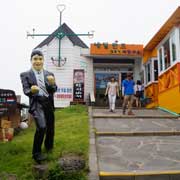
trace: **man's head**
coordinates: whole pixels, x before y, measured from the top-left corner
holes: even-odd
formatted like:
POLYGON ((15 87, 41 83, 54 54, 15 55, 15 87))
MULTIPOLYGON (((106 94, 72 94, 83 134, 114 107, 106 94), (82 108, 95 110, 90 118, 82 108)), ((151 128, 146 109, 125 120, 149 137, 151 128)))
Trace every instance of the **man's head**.
POLYGON ((131 73, 127 73, 127 78, 128 80, 132 79, 132 74, 131 73))
POLYGON ((44 59, 43 53, 39 50, 33 50, 31 54, 31 59, 32 67, 37 71, 39 71, 43 69, 44 59))

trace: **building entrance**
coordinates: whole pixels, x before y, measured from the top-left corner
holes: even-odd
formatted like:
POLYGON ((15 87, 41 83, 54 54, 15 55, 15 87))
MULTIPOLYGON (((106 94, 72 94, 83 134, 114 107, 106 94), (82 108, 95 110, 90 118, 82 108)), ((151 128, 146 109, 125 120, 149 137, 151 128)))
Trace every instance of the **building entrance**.
POLYGON ((117 98, 116 101, 116 107, 120 107, 122 106, 121 93, 121 83, 126 77, 127 72, 96 72, 95 75, 95 94, 96 102, 96 106, 103 106, 101 107, 107 106, 108 108, 108 97, 106 97, 104 96, 107 85, 107 84, 110 80, 111 77, 114 76, 116 81, 118 82, 120 94, 120 98, 117 98))
POLYGON ((100 72, 102 73, 97 73, 95 74, 95 78, 96 94, 95 92, 96 96, 96 105, 99 106, 108 106, 108 101, 107 97, 104 96, 107 85, 107 84, 110 80, 111 77, 114 76, 116 81, 119 82, 119 75, 118 73, 114 73, 100 72))

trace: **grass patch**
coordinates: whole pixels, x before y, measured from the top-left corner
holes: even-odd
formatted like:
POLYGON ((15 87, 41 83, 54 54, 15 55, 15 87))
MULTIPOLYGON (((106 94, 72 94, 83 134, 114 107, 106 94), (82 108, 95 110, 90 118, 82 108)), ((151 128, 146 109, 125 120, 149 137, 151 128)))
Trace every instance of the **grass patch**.
MULTIPOLYGON (((56 110, 55 115, 56 119, 55 124, 55 134, 54 149, 52 153, 48 155, 48 165, 51 173, 58 171, 56 166, 58 158, 64 155, 69 154, 74 154, 78 155, 83 156, 87 163, 88 161, 89 135, 88 124, 88 114, 86 106, 79 105, 74 105, 64 109, 56 110)), ((4 143, 0 141, 0 178, 2 173, 15 174, 19 180, 30 180, 34 179, 32 172, 32 166, 35 164, 31 156, 33 139, 35 128, 33 123, 32 126, 26 130, 22 131, 16 136, 14 138, 11 142, 4 143)), ((75 178, 78 180, 85 180, 85 176, 86 170, 84 172, 80 172, 77 177, 79 176, 79 179, 75 178)), ((63 180, 67 179, 65 174, 63 180)), ((63 173, 60 173, 60 176, 63 176, 63 173)), ((71 175, 74 177, 76 175, 71 175)))

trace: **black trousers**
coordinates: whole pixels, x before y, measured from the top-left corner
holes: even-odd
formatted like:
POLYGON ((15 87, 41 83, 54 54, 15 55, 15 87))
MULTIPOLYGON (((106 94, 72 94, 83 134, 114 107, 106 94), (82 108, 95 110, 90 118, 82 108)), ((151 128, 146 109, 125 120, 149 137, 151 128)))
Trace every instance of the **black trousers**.
POLYGON ((41 153, 41 148, 43 141, 44 140, 44 144, 46 149, 49 150, 53 148, 54 138, 54 109, 51 103, 48 98, 43 97, 39 97, 36 110, 32 113, 32 115, 35 121, 36 125, 36 131, 34 137, 33 148, 32 152, 33 156, 35 156, 41 153), (45 141, 44 139, 45 138, 45 141))

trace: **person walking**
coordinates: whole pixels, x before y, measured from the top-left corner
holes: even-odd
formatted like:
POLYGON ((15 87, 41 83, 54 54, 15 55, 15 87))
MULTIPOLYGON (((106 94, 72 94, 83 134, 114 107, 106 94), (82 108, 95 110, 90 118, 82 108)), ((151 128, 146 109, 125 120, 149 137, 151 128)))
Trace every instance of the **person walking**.
POLYGON ((119 96, 119 91, 118 84, 115 80, 114 76, 112 76, 110 82, 107 83, 107 87, 105 92, 105 96, 109 95, 108 96, 109 104, 109 110, 110 112, 114 112, 115 110, 116 95, 119 96))
POLYGON ((33 117, 35 121, 36 127, 36 132, 35 132, 33 145, 32 154, 33 159, 38 163, 46 159, 46 156, 42 154, 41 149, 42 144, 45 136, 45 138, 44 145, 47 152, 51 151, 53 149, 54 135, 54 102, 53 95, 57 89, 57 86, 55 82, 54 74, 43 69, 44 59, 43 53, 42 52, 38 50, 34 50, 31 54, 31 62, 32 66, 30 70, 27 71, 20 74, 24 94, 29 97, 29 101, 30 105, 29 112, 33 117))
POLYGON ((122 107, 123 111, 122 110, 123 115, 125 115, 127 104, 128 106, 128 115, 134 115, 134 113, 132 111, 132 106, 134 98, 134 86, 135 84, 132 78, 132 77, 131 73, 127 73, 127 75, 126 79, 123 80, 122 85, 122 91, 123 103, 122 107))
POLYGON ((142 84, 140 80, 137 80, 136 85, 134 87, 135 95, 136 107, 141 107, 141 99, 143 95, 142 84))

